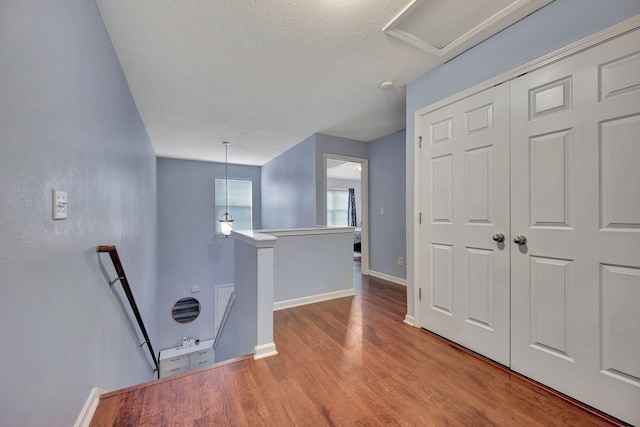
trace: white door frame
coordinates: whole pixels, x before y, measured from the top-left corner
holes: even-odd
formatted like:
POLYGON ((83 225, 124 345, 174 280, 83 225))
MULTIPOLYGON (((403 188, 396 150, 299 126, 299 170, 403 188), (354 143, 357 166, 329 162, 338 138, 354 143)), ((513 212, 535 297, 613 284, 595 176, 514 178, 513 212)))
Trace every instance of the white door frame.
POLYGON ((362 223, 361 230, 361 274, 369 274, 369 234, 368 219, 369 215, 368 192, 368 159, 328 153, 324 153, 322 177, 323 179, 323 194, 324 206, 322 210, 322 221, 325 226, 327 222, 327 169, 328 159, 340 160, 348 162, 358 163, 362 165, 361 176, 361 205, 362 209, 361 216, 362 223))
MULTIPOLYGON (((551 53, 451 96, 415 111, 414 116, 414 129, 415 141, 414 152, 419 153, 420 148, 421 122, 420 118, 424 115, 501 83, 514 79, 521 75, 543 67, 556 62, 634 30, 640 28, 640 15, 638 15, 551 53)), ((413 247, 407 247, 407 268, 413 270, 413 277, 408 274, 408 291, 413 290, 413 308, 414 316, 413 323, 415 327, 423 327, 421 318, 420 283, 422 282, 421 249, 422 242, 420 230, 421 200, 422 182, 421 155, 414 155, 414 172, 413 179, 414 185, 413 198, 414 232, 413 247)), ((325 161, 325 187, 326 185, 326 159, 325 161)))

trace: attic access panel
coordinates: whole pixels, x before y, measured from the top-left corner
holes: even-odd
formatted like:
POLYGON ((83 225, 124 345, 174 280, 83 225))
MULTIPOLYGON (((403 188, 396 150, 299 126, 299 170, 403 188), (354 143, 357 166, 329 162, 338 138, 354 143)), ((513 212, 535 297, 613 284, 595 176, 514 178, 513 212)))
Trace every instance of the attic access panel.
POLYGON ((551 2, 551 0, 412 0, 396 17, 383 28, 384 32, 423 50, 435 56, 452 58, 495 34, 551 2))

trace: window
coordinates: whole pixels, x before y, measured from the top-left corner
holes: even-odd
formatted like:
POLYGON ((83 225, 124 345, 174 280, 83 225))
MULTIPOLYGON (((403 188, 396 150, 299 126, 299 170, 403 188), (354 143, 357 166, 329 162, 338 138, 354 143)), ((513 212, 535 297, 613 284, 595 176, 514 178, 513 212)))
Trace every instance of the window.
MULTIPOLYGON (((247 179, 228 179, 228 213, 234 217, 233 230, 252 230, 252 181, 247 179)), ((221 234, 220 223, 217 219, 225 213, 225 178, 215 178, 215 197, 216 227, 216 233, 221 234)))
POLYGON ((348 226, 348 191, 343 189, 331 189, 327 191, 327 226, 348 226))

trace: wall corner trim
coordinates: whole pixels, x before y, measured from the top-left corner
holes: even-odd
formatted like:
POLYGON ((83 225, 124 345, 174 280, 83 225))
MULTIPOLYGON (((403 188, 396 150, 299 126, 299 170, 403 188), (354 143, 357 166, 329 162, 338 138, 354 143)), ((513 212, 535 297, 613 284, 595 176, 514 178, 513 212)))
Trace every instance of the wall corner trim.
POLYGON ((407 286, 407 280, 405 279, 393 276, 383 273, 372 270, 369 270, 369 275, 373 277, 387 281, 404 286, 407 286))
POLYGON ((254 360, 256 360, 272 356, 279 354, 276 349, 276 344, 273 342, 270 343, 258 345, 254 347, 254 360))
POLYGON ((291 308, 304 305, 311 304, 334 299, 352 296, 356 295, 355 289, 351 288, 335 291, 326 293, 313 295, 299 298, 274 302, 273 307, 274 311, 291 308))
POLYGON ((407 314, 402 322, 410 326, 417 327, 415 324, 415 320, 414 316, 407 314))
POLYGON ((73 427, 89 427, 96 409, 99 403, 100 396, 105 391, 95 386, 90 392, 89 396, 82 409, 73 427))

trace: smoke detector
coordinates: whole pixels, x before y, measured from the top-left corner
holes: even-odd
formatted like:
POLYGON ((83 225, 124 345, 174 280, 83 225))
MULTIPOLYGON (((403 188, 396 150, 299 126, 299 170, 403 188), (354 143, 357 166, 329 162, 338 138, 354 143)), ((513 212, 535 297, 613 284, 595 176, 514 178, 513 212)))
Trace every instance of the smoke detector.
POLYGON ((388 90, 392 88, 394 86, 394 82, 389 80, 386 80, 380 83, 380 88, 384 90, 388 90))

